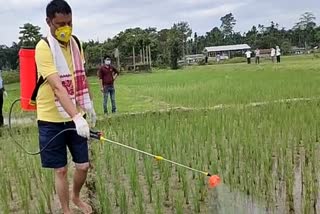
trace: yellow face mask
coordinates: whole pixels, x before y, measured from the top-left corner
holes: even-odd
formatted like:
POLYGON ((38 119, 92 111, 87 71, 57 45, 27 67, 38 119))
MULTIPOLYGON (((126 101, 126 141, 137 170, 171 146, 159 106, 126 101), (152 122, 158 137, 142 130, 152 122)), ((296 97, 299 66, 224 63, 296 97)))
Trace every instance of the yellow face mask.
POLYGON ((69 42, 72 35, 72 27, 71 27, 67 25, 66 26, 60 27, 56 29, 55 34, 57 39, 62 42, 67 42, 65 43, 69 42))

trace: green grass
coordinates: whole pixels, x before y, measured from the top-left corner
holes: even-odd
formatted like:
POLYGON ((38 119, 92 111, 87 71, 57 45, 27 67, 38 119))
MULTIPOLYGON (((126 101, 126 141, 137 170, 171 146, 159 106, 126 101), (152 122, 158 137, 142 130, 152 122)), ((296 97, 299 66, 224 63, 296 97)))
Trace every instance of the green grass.
MULTIPOLYGON (((246 206, 237 201, 232 204, 223 204, 222 189, 228 189, 248 195, 258 201, 262 213, 265 208, 278 213, 286 213, 294 209, 296 184, 299 174, 303 180, 302 209, 307 213, 315 213, 313 206, 319 191, 318 183, 320 148, 319 140, 320 126, 318 119, 320 115, 320 100, 304 101, 293 103, 274 103, 258 107, 243 107, 237 104, 293 98, 319 98, 319 84, 320 59, 314 59, 311 55, 298 57, 283 57, 283 62, 279 65, 266 62, 260 65, 232 64, 192 67, 177 71, 165 70, 155 70, 151 73, 121 75, 116 83, 118 114, 107 118, 102 115, 102 97, 96 77, 90 77, 90 83, 94 96, 95 108, 100 117, 96 128, 102 130, 108 138, 182 163, 201 170, 207 170, 222 177, 225 188, 212 191, 206 187, 206 178, 196 174, 163 162, 156 161, 110 144, 91 144, 92 154, 91 159, 94 166, 92 178, 95 209, 107 213, 125 213, 129 210, 150 213, 214 213, 219 209, 222 213, 233 208, 243 210, 246 206), (283 189, 286 199, 283 212, 277 210, 275 204, 279 204, 279 189, 283 189), (163 112, 157 111, 175 107, 204 108, 199 111, 173 111, 163 112), (204 109, 221 104, 235 104, 232 108, 209 110, 204 109), (143 114, 131 115, 125 113, 155 111, 143 114), (302 167, 301 172, 297 171, 300 163, 302 167)), ((27 156, 9 140, 7 129, 1 129, 0 148, 0 167, 4 173, 0 173, 0 213, 18 212, 23 213, 32 206, 34 210, 47 211, 52 198, 53 188, 53 177, 51 172, 40 168, 39 157, 27 156)), ((17 127, 15 138, 30 150, 36 150, 38 146, 36 127, 17 127)), ((12 101, 19 97, 19 84, 6 85, 9 96, 5 101, 4 111, 7 112, 12 101)), ((251 212, 245 209, 243 213, 251 212)))
MULTIPOLYGON (((136 112, 151 110, 164 109, 170 107, 212 107, 219 104, 241 104, 260 101, 265 101, 301 97, 317 97, 320 93, 320 88, 318 84, 320 80, 320 59, 315 59, 311 56, 301 56, 297 57, 284 57, 282 63, 278 65, 269 63, 258 65, 235 64, 189 67, 183 70, 174 71, 166 70, 156 71, 152 73, 138 74, 128 74, 120 77, 116 83, 116 99, 119 113, 136 112)), ((98 114, 102 114, 102 94, 99 88, 98 79, 94 77, 90 77, 90 83, 94 96, 95 107, 98 114)), ((19 97, 19 84, 6 85, 9 95, 8 99, 5 103, 4 111, 8 112, 9 105, 11 101, 19 97)))
MULTIPOLYGON (((224 184, 236 192, 241 192, 261 202, 261 212, 264 206, 277 213, 275 201, 279 200, 279 188, 280 182, 286 182, 288 186, 284 193, 288 195, 292 194, 296 187, 294 182, 299 173, 295 171, 297 164, 302 160, 304 166, 302 175, 304 181, 309 184, 302 184, 305 192, 301 200, 310 201, 310 205, 316 201, 319 158, 319 121, 314 119, 320 116, 319 101, 290 104, 273 104, 256 108, 252 107, 243 109, 232 108, 218 111, 196 112, 149 113, 140 115, 111 118, 108 124, 101 122, 98 126, 112 139, 140 149, 154 153, 195 168, 221 175, 224 184)), ((202 211, 207 214, 216 212, 209 209, 209 205, 214 204, 211 193, 206 186, 206 178, 163 162, 158 163, 149 158, 139 155, 141 161, 136 161, 136 165, 146 165, 142 162, 149 161, 153 163, 154 182, 151 192, 155 200, 155 212, 158 208, 156 204, 174 203, 174 195, 178 192, 184 195, 184 210, 202 211), (159 186, 162 190, 160 196, 157 189, 159 186), (178 177, 181 171, 182 177, 180 183, 178 177)), ((95 152, 103 156, 96 156, 93 162, 97 163, 96 171, 105 171, 111 177, 114 172, 108 169, 109 157, 115 162, 121 163, 117 168, 121 173, 116 176, 127 189, 127 192, 136 192, 130 187, 132 158, 137 154, 107 143, 101 148, 94 145, 95 152), (123 156, 128 162, 124 161, 123 156)), ((147 193, 144 198, 144 204, 150 206, 148 180, 140 178, 137 186, 147 193)), ((237 205, 237 200, 234 204, 224 205, 223 209, 237 205)), ((311 210, 313 206, 305 204, 305 209, 311 210)), ((102 205, 104 201, 102 197, 97 199, 102 205)), ((111 184, 106 181, 104 190, 111 184)), ((110 192, 111 199, 116 197, 110 192)), ((295 202, 289 197, 289 202, 295 202)), ((139 172, 145 177, 143 171, 139 172)), ((114 205, 113 209, 118 210, 114 205)))
POLYGON ((219 104, 234 104, 297 97, 310 97, 317 96, 320 91, 318 84, 320 78, 319 73, 320 61, 311 59, 297 60, 297 61, 290 60, 290 63, 285 61, 281 65, 266 64, 258 66, 254 65, 239 64, 229 65, 216 65, 212 66, 188 68, 182 71, 175 71, 159 72, 155 74, 144 74, 134 78, 128 76, 122 79, 120 83, 130 88, 133 93, 142 94, 151 97, 159 102, 167 103, 174 106, 197 107, 207 107, 219 104))

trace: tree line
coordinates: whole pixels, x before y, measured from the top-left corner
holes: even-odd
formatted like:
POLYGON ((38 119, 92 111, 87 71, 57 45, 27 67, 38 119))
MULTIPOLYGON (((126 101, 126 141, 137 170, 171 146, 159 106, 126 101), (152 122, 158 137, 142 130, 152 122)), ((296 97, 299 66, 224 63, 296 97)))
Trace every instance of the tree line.
MULTIPOLYGON (((202 53, 205 47, 212 46, 239 44, 245 43, 249 45, 253 48, 267 49, 271 47, 280 46, 285 54, 290 52, 292 46, 308 49, 314 48, 320 44, 320 26, 316 26, 316 18, 312 12, 307 12, 297 18, 297 23, 290 29, 280 28, 278 23, 272 21, 268 26, 262 25, 254 26, 245 33, 235 32, 234 28, 237 23, 236 19, 232 13, 227 14, 221 18, 221 25, 210 30, 203 35, 199 35, 191 29, 190 25, 186 22, 175 23, 170 29, 164 29, 158 30, 152 27, 144 29, 140 28, 133 28, 124 30, 112 38, 108 38, 106 41, 102 42, 91 40, 83 43, 83 48, 85 52, 87 66, 95 68, 101 63, 101 58, 107 54, 113 56, 115 49, 119 49, 120 62, 124 63, 130 63, 133 55, 133 47, 136 49, 135 55, 146 52, 150 47, 153 66, 164 67, 169 66, 174 69, 178 68, 178 60, 183 58, 185 55, 202 53)), ((4 45, 0 45, 0 68, 7 69, 17 69, 18 63, 18 52, 21 47, 34 47, 37 42, 41 39, 40 27, 28 23, 20 28, 20 35, 18 44, 14 42, 10 47, 4 45)))

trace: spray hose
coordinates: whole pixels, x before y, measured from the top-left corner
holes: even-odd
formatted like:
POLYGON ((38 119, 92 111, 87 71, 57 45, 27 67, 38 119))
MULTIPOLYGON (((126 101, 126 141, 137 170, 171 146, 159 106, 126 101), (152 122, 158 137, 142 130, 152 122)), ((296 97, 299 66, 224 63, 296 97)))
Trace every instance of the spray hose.
MULTIPOLYGON (((90 130, 90 138, 93 139, 99 140, 101 142, 107 142, 136 152, 153 158, 158 161, 162 161, 167 162, 172 164, 201 174, 209 177, 208 183, 211 188, 218 186, 221 181, 220 177, 217 175, 212 175, 208 172, 195 169, 177 162, 167 159, 162 156, 149 153, 130 146, 111 140, 108 139, 104 137, 103 136, 103 132, 90 130)), ((13 106, 21 99, 18 99, 11 105, 9 113, 9 133, 15 144, 21 148, 26 154, 36 156, 34 155, 38 155, 48 148, 50 145, 57 137, 66 132, 72 131, 76 131, 76 129, 75 128, 71 128, 65 129, 58 133, 52 138, 50 140, 40 151, 36 152, 33 153, 26 150, 21 144, 17 142, 14 135, 12 131, 11 121, 11 117, 13 106)))

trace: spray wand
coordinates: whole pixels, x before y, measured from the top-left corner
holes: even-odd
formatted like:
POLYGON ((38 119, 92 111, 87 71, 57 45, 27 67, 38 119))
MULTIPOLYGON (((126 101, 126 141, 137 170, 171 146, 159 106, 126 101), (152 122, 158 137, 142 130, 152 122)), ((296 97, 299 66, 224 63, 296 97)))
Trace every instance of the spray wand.
POLYGON ((145 155, 153 158, 158 161, 162 161, 170 163, 173 165, 179 166, 186 169, 202 174, 209 177, 208 183, 211 188, 218 186, 221 181, 220 177, 217 175, 211 175, 210 173, 196 169, 192 168, 182 164, 176 162, 165 158, 162 156, 156 155, 137 149, 121 143, 107 139, 108 138, 103 137, 103 133, 98 131, 90 131, 90 137, 94 139, 96 139, 102 142, 108 142, 116 145, 145 155))

